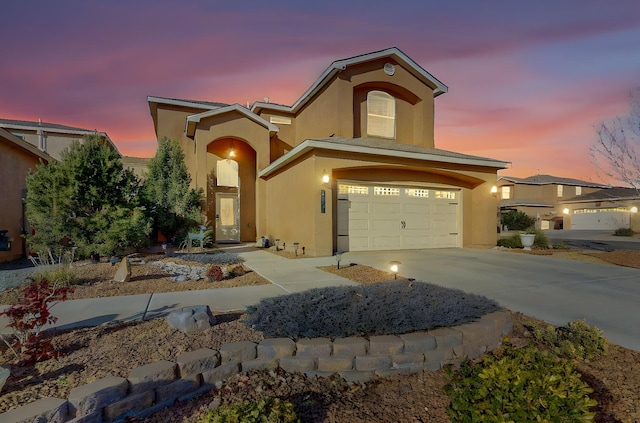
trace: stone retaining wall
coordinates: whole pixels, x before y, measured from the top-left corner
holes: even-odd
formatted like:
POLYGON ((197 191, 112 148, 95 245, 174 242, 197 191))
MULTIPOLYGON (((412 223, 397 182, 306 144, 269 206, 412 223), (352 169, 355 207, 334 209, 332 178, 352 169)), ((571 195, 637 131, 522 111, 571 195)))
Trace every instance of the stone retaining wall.
POLYGON ((512 322, 510 313, 504 310, 485 315, 478 321, 454 327, 397 335, 338 338, 332 341, 327 338, 301 339, 296 342, 288 338, 273 338, 264 340, 258 344, 249 341, 225 344, 219 350, 203 349, 179 355, 174 362, 162 361, 131 369, 128 378, 109 376, 72 389, 68 399, 46 398, 0 415, 0 422, 11 423, 41 421, 61 423, 66 422, 82 423, 123 422, 128 416, 143 417, 173 404, 176 400, 183 401, 208 391, 228 377, 240 372, 255 369, 275 369, 279 367, 288 372, 301 372, 310 377, 322 377, 337 373, 350 382, 366 382, 373 378, 420 371, 424 369, 437 370, 448 364, 459 365, 464 358, 474 358, 499 346, 503 336, 511 332, 512 322))

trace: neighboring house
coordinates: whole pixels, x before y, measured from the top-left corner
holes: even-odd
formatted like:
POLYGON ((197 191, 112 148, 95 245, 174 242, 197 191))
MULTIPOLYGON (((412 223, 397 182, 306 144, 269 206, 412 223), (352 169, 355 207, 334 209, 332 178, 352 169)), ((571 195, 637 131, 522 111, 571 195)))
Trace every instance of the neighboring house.
POLYGON ((20 236, 26 232, 28 226, 25 217, 24 200, 26 192, 26 185, 25 178, 29 170, 35 169, 36 164, 40 162, 47 163, 53 160, 49 155, 0 127, 0 182, 0 199, 2 199, 2 207, 0 211, 0 247, 0 262, 13 260, 26 256, 25 239, 20 236), (11 246, 7 249, 7 237, 12 239, 11 246))
POLYGON ((497 185, 497 195, 500 200, 500 207, 501 211, 515 210, 524 212, 528 215, 537 219, 537 227, 544 229, 571 229, 565 225, 563 210, 566 207, 561 204, 567 199, 597 191, 608 186, 600 184, 569 178, 559 177, 548 175, 535 175, 524 178, 505 176, 500 176, 497 185))
POLYGON ((566 229, 582 229, 615 230, 621 228, 630 228, 640 232, 640 217, 637 212, 640 205, 640 193, 636 188, 616 187, 603 189, 563 201, 562 205, 566 229))
POLYGON ((131 169, 135 175, 144 180, 148 171, 148 164, 151 158, 143 158, 127 156, 122 156, 122 163, 124 168, 131 169))
POLYGON ((53 123, 3 119, 0 118, 0 127, 50 155, 57 160, 61 160, 61 155, 63 151, 71 146, 73 140, 77 140, 82 141, 85 135, 97 133, 102 137, 104 141, 116 151, 118 151, 116 146, 105 132, 100 132, 93 130, 79 128, 53 123))
POLYGON ((297 242, 300 255, 325 256, 338 251, 378 250, 495 245, 497 202, 490 189, 496 183, 497 171, 506 167, 508 162, 442 150, 434 148, 434 99, 449 89, 396 47, 333 62, 292 106, 261 102, 254 103, 250 109, 241 105, 176 99, 149 96, 148 102, 158 141, 164 137, 177 140, 183 149, 193 187, 204 188, 207 218, 215 225, 216 242, 254 241, 264 235, 290 251, 297 242))

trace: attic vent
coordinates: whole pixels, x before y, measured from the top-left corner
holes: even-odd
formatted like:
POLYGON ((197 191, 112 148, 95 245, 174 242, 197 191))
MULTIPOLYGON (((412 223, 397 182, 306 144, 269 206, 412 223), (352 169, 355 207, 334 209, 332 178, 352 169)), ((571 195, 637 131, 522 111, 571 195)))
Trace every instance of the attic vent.
POLYGON ((291 118, 278 116, 271 116, 270 119, 270 123, 276 124, 287 125, 291 125, 291 118))
POLYGON ((387 75, 392 76, 394 75, 395 71, 395 66, 391 63, 387 62, 384 66, 384 71, 387 75))

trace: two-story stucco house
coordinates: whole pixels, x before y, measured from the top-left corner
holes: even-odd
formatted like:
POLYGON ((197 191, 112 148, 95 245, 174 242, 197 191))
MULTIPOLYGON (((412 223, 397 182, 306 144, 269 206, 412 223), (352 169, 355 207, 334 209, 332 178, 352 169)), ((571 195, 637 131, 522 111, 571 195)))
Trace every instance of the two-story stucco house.
POLYGON ((333 62, 292 106, 259 101, 249 108, 242 105, 166 98, 149 96, 148 101, 157 137, 178 140, 183 150, 193 186, 205 189, 207 217, 215 226, 216 242, 253 241, 262 236, 277 239, 289 249, 295 243, 309 255, 324 256, 339 251, 378 250, 495 245, 497 200, 491 193, 491 187, 496 184, 498 170, 506 167, 507 162, 437 149, 434 144, 434 104, 436 97, 446 93, 449 88, 398 49, 391 48, 333 62))
MULTIPOLYGON (((524 178, 501 176, 498 180, 497 186, 498 190, 497 194, 500 200, 500 207, 502 211, 511 210, 517 210, 537 219, 539 227, 543 229, 562 229, 564 225, 563 201, 581 195, 592 193, 606 187, 606 185, 575 179, 540 174, 524 178)), ((570 224, 563 229, 571 229, 570 224)))

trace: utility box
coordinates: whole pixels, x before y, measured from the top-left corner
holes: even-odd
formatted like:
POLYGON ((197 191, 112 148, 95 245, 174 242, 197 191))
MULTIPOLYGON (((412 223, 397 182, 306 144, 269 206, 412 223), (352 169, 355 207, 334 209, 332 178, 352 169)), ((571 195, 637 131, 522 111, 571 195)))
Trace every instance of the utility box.
POLYGON ((11 248, 11 244, 13 240, 13 238, 7 236, 8 230, 0 230, 0 251, 9 251, 11 248))

